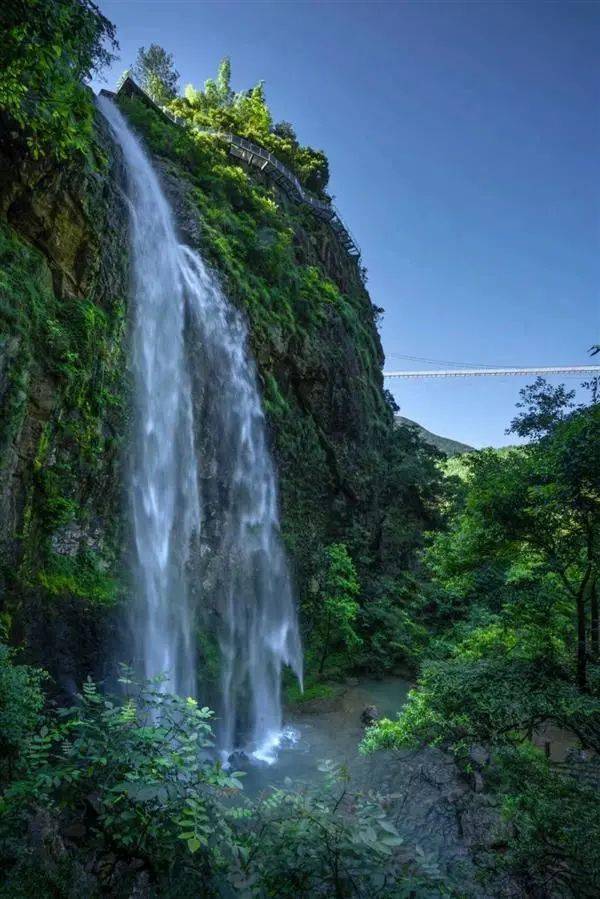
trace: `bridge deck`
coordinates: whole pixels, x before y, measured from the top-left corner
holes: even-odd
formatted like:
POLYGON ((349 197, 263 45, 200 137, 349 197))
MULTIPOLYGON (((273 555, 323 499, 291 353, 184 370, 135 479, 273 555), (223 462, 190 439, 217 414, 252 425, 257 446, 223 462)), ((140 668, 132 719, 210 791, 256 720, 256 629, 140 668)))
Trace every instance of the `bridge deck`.
POLYGON ((436 370, 408 371, 383 371, 384 378, 398 378, 407 379, 430 378, 483 376, 506 376, 560 374, 587 374, 600 375, 600 366, 587 365, 589 366, 555 366, 516 368, 494 368, 436 370))

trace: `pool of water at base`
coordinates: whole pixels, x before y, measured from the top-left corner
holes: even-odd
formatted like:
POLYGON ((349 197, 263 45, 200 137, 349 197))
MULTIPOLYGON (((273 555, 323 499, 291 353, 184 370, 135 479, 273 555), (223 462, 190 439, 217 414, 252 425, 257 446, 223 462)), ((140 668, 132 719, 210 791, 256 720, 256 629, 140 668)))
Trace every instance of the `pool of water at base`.
POLYGON ((291 781, 295 787, 323 783, 323 774, 320 768, 325 761, 347 766, 353 788, 360 789, 376 786, 380 776, 376 756, 365 757, 360 755, 358 747, 364 732, 361 715, 366 706, 375 706, 380 717, 394 718, 404 704, 410 686, 408 682, 398 677, 387 677, 380 680, 362 679, 355 685, 341 687, 338 696, 319 701, 312 701, 303 708, 302 704, 286 715, 282 739, 273 764, 240 757, 231 760, 232 767, 245 773, 244 790, 247 795, 255 795, 273 786, 284 786, 291 781))

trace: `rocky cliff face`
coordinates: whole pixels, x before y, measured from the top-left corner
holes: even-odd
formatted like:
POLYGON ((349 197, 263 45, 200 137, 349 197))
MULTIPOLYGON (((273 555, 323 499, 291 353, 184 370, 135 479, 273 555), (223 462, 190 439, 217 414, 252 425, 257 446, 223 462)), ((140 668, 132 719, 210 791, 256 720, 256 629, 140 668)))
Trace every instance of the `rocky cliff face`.
MULTIPOLYGON (((1 304, 0 371, 1 432, 0 559, 5 623, 19 641, 69 688, 87 672, 102 673, 109 632, 127 595, 125 550, 127 546, 122 477, 127 431, 127 217, 120 186, 124 172, 102 119, 98 117, 93 158, 64 164, 48 161, 21 163, 24 156, 16 136, 5 132, 0 140, 1 304)), ((404 528, 424 517, 424 507, 407 474, 400 487, 388 477, 400 460, 417 458, 414 438, 405 435, 400 442, 383 391, 381 368, 383 358, 372 305, 356 262, 347 256, 329 227, 228 156, 226 145, 213 136, 196 140, 135 100, 123 100, 124 111, 145 140, 171 198, 183 239, 199 248, 220 279, 229 298, 246 312, 279 474, 284 534, 294 567, 299 596, 303 597, 320 565, 322 547, 337 539, 346 542, 362 574, 391 560, 396 567, 408 566, 412 543, 403 536, 397 541, 399 507, 404 528)), ((197 404, 210 385, 196 385, 197 404)), ((209 460, 210 445, 198 445, 209 460)))
POLYGON ((357 263, 347 255, 328 226, 256 176, 253 168, 246 173, 239 163, 227 165, 227 178, 232 172, 242 190, 225 201, 211 188, 201 195, 198 183, 203 177, 202 168, 184 168, 158 148, 155 158, 185 241, 198 248, 215 268, 229 298, 248 314, 251 348, 258 367, 280 478, 283 526, 295 562, 309 570, 311 552, 330 540, 346 538, 352 520, 369 514, 369 471, 394 423, 384 397, 381 371, 383 355, 375 323, 375 314, 357 263), (257 198, 273 197, 276 207, 257 208, 257 198), (219 220, 218 231, 208 224, 214 214, 219 220), (248 230, 237 238, 239 225, 248 230))
POLYGON ((33 658, 49 667, 67 689, 87 672, 102 669, 101 632, 108 618, 103 612, 118 601, 120 574, 119 544, 122 525, 121 478, 121 446, 126 427, 125 335, 126 331, 127 263, 125 232, 126 213, 119 189, 121 167, 102 119, 98 119, 92 159, 59 163, 49 159, 34 161, 24 153, 17 135, 3 130, 0 140, 0 478, 0 586, 4 623, 14 640, 24 642, 33 658))

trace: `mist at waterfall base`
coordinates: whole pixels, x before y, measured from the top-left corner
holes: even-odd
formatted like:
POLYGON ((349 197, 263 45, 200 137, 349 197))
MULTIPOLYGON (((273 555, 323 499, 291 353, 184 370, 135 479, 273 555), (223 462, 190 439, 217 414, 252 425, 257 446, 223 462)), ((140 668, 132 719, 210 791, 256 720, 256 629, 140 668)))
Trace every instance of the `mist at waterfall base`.
POLYGON ((273 762, 282 738, 281 680, 283 666, 289 665, 301 682, 302 656, 294 599, 279 528, 276 477, 268 446, 255 369, 247 349, 247 330, 242 316, 227 300, 197 252, 179 242, 170 206, 147 154, 113 101, 100 97, 99 105, 123 154, 130 214, 132 330, 133 429, 128 479, 128 489, 134 545, 134 598, 131 620, 135 666, 147 679, 167 674, 164 689, 206 702, 206 691, 198 675, 197 648, 211 633, 219 648, 219 675, 215 699, 217 748, 225 760, 239 749, 259 760, 273 762))

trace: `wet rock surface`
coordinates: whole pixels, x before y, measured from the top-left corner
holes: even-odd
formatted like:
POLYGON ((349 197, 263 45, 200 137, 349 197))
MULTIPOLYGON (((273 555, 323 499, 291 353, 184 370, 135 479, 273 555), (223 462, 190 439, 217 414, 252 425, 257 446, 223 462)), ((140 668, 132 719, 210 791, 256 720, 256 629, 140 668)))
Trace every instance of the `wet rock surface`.
POLYGON ((361 714, 361 723, 366 727, 370 727, 375 724, 379 717, 379 713, 375 705, 367 705, 361 714))

